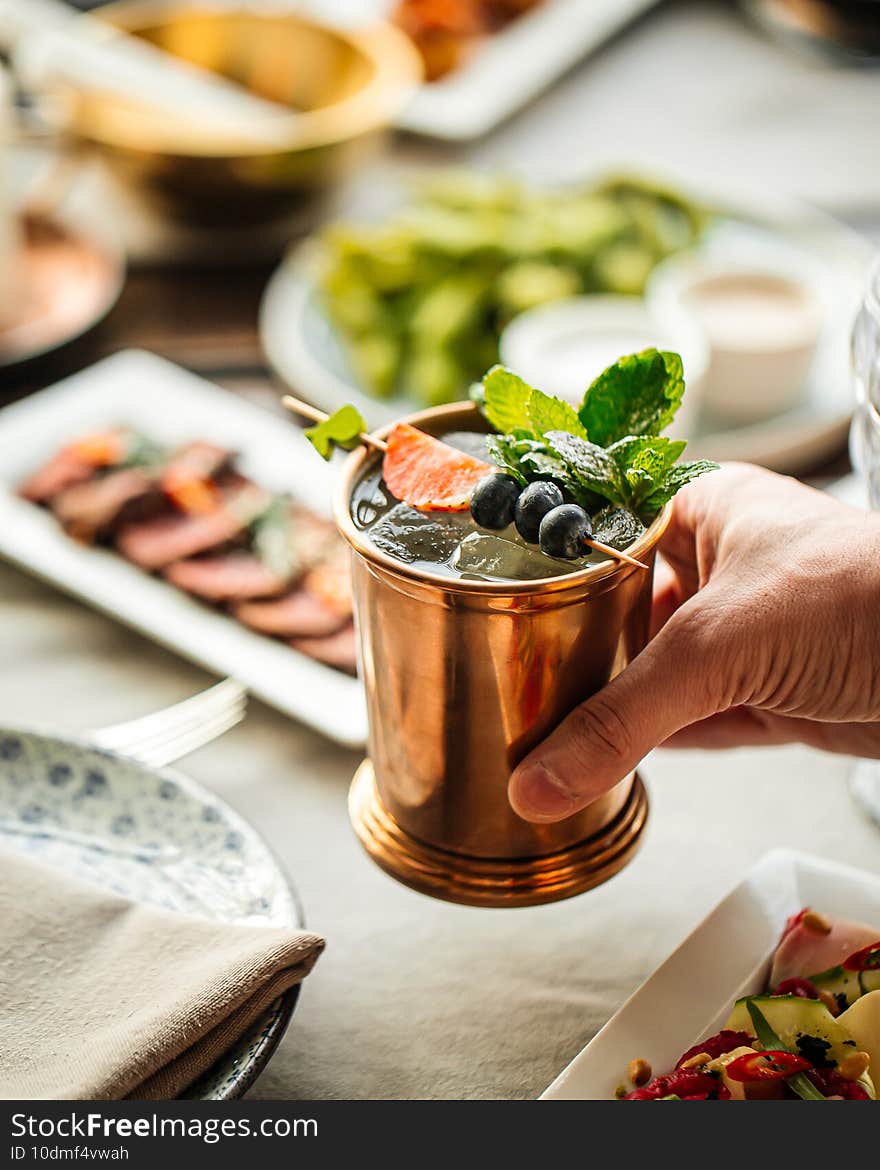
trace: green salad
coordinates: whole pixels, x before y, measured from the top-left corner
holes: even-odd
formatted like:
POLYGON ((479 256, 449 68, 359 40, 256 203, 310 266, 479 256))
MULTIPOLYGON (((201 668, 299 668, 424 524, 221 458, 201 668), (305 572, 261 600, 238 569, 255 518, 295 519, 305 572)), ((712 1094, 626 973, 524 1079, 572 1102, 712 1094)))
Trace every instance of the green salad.
POLYGON ((345 340, 353 369, 366 388, 379 398, 405 392, 427 406, 465 398, 469 384, 497 360, 498 335, 511 318, 528 308, 580 293, 641 294, 651 270, 663 258, 694 243, 702 229, 706 213, 675 193, 631 179, 615 179, 598 184, 539 190, 513 179, 453 173, 416 184, 415 198, 391 219, 376 225, 335 224, 321 234, 319 246, 319 284, 326 311, 345 340))

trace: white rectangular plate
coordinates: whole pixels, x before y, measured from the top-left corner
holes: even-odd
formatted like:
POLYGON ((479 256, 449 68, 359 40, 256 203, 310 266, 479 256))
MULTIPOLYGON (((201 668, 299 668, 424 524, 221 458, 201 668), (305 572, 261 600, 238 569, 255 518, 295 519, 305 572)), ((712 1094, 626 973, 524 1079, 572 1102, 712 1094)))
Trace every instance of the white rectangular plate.
POLYGON ((430 136, 452 140, 469 140, 484 134, 526 104, 581 59, 641 13, 654 6, 657 0, 546 0, 541 6, 517 19, 476 48, 472 58, 442 80, 422 86, 397 123, 403 128, 430 136))
POLYGON ((158 578, 151 577, 110 551, 80 546, 66 536, 49 513, 16 497, 15 485, 73 437, 118 423, 127 424, 164 443, 177 444, 196 437, 211 440, 239 452, 241 469, 269 489, 287 492, 322 515, 329 512, 330 472, 281 419, 150 353, 125 350, 62 382, 0 411, 0 555, 214 672, 235 677, 257 697, 341 743, 359 748, 366 740, 366 707, 360 682, 304 656, 281 643, 248 630, 233 619, 194 600, 158 578))
POLYGON ((776 849, 765 856, 617 1012, 542 1095, 542 1099, 613 1100, 615 1088, 624 1081, 628 1062, 635 1057, 646 1058, 656 1072, 669 1071, 687 1048, 721 1028, 736 998, 763 989, 770 959, 788 917, 807 905, 833 916, 844 916, 880 926, 880 877, 808 855, 776 849))

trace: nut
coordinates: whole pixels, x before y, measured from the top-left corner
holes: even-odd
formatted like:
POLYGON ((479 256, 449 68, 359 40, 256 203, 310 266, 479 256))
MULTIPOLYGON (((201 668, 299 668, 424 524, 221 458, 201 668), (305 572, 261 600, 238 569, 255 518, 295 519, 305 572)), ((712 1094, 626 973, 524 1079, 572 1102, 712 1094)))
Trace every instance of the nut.
POLYGON ((803 926, 807 929, 814 932, 822 934, 829 934, 832 929, 831 923, 822 915, 812 910, 808 910, 804 915, 801 921, 803 926))
POLYGON ((840 1007, 834 995, 826 989, 819 990, 819 999, 826 1007, 831 1015, 835 1017, 840 1014, 840 1007))
POLYGON ((652 1069, 649 1062, 641 1058, 637 1058, 629 1062, 627 1073, 632 1084, 637 1087, 643 1086, 651 1079, 652 1073, 652 1069))
POLYGON ((709 1053, 704 1052, 700 1052, 691 1057, 680 1065, 681 1068, 686 1069, 701 1067, 708 1064, 712 1059, 709 1053))
POLYGON ((859 1051, 849 1053, 839 1062, 838 1071, 845 1080, 856 1081, 867 1072, 870 1064, 870 1057, 868 1053, 859 1051))

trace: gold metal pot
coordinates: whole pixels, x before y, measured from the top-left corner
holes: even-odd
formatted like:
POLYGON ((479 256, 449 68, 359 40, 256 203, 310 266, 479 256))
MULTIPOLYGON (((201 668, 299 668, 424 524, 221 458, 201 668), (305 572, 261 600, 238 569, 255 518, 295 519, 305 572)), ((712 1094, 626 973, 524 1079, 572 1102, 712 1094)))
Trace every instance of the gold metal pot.
MULTIPOLYGON (((387 872, 416 889, 455 902, 496 906, 535 904, 571 896, 604 881, 629 861, 647 818, 647 799, 638 776, 630 776, 583 811, 555 825, 531 825, 514 814, 507 800, 507 782, 515 764, 585 697, 596 692, 642 649, 648 638, 653 573, 609 561, 573 574, 529 582, 484 582, 455 579, 402 564, 377 549, 351 519, 350 504, 353 489, 375 456, 362 447, 349 457, 335 495, 335 521, 352 548, 356 620, 369 717, 369 757, 354 778, 349 805, 355 830, 368 852, 387 872)), ((429 433, 484 428, 480 416, 471 404, 456 404, 419 413, 407 420, 429 433)), ((669 517, 664 511, 630 551, 653 568, 654 552, 669 517)))
POLYGON ((105 93, 81 93, 61 88, 53 96, 54 121, 77 140, 96 149, 117 179, 149 210, 175 226, 204 232, 212 228, 239 232, 293 219, 300 230, 315 222, 325 193, 379 144, 381 134, 411 94, 421 78, 421 64, 411 42, 398 30, 385 22, 361 29, 341 30, 284 10, 212 5, 211 0, 124 0, 101 7, 95 15, 201 67, 227 76, 261 96, 290 107, 289 127, 280 129, 278 144, 261 147, 235 140, 202 142, 183 117, 176 121, 105 93))

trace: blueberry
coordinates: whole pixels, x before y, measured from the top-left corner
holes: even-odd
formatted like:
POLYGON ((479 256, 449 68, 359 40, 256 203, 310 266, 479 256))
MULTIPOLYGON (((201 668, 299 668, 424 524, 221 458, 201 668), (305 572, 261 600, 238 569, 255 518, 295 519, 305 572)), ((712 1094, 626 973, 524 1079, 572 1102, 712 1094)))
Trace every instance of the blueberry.
POLYGON ((521 493, 516 503, 515 516, 516 528, 524 540, 530 543, 538 543, 540 525, 545 515, 555 508, 563 504, 564 498, 561 490, 557 485, 549 481, 537 481, 528 485, 521 493))
POLYGON ((584 509, 574 504, 562 504, 546 514, 540 524, 539 540, 541 551, 548 556, 570 560, 585 556, 589 547, 586 542, 592 532, 590 519, 584 509))
POLYGON ((520 492, 520 485, 512 477, 505 474, 491 474, 480 480, 475 487, 471 498, 470 509, 473 520, 480 527, 493 530, 502 530, 513 522, 515 508, 520 492))

